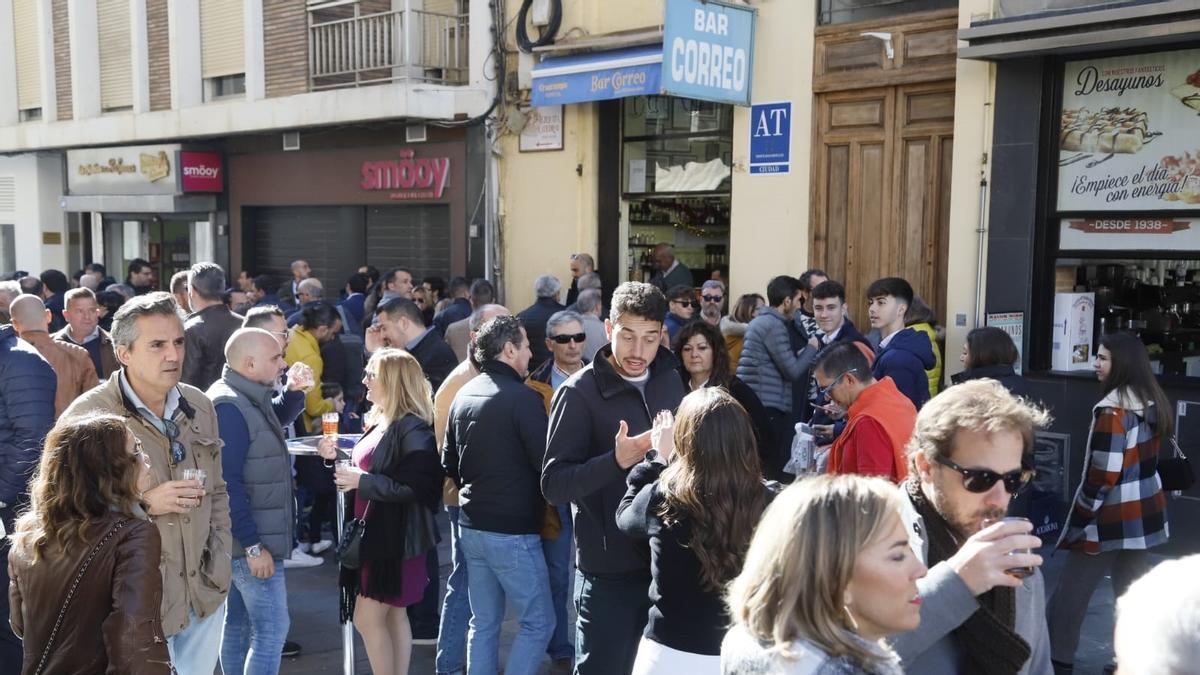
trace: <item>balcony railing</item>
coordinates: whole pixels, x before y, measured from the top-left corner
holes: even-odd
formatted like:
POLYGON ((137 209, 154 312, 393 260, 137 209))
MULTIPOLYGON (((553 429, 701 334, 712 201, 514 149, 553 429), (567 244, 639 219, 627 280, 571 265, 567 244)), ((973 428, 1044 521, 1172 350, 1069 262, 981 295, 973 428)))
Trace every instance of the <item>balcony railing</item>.
POLYGON ((468 23, 466 14, 449 14, 413 9, 363 13, 363 3, 355 1, 312 2, 308 4, 309 27, 309 69, 311 90, 364 86, 403 81, 444 84, 464 84, 467 78, 468 23))

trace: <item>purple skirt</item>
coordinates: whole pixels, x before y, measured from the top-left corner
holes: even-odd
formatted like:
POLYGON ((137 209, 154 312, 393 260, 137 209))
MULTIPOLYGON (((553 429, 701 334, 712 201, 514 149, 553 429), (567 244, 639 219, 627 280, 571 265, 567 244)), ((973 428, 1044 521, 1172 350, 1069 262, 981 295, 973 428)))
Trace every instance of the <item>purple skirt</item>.
MULTIPOLYGON (((385 598, 381 601, 395 607, 407 607, 417 603, 423 598, 425 589, 429 581, 426 569, 426 553, 401 562, 402 594, 396 597, 385 598)), ((360 594, 366 596, 370 593, 370 577, 371 563, 366 563, 360 570, 360 594)))

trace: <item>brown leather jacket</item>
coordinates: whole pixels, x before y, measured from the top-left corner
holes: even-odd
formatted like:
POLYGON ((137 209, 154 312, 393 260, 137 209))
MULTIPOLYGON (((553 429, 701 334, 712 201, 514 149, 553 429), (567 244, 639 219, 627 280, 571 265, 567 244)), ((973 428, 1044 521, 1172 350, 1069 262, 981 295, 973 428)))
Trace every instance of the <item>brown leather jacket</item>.
POLYGON ((49 363, 55 372, 57 380, 57 386, 55 398, 55 414, 59 417, 75 399, 100 383, 90 356, 86 349, 67 342, 56 340, 46 331, 25 331, 19 336, 34 346, 49 363))
MULTIPOLYGON (((116 357, 113 344, 110 335, 101 328, 97 336, 100 341, 99 349, 101 368, 102 372, 97 372, 98 377, 102 380, 107 380, 110 375, 120 368, 120 364, 116 357)), ((56 340, 76 345, 86 349, 85 345, 75 342, 70 336, 70 328, 69 326, 51 335, 56 340)))
POLYGON ((86 543, 72 545, 64 551, 51 544, 35 565, 15 553, 10 553, 10 619, 14 633, 23 640, 24 658, 21 674, 30 675, 36 671, 70 587, 86 557, 119 521, 125 523, 101 546, 82 577, 49 651, 42 673, 159 675, 172 672, 168 651, 159 616, 162 588, 159 571, 160 537, 154 523, 114 513, 88 530, 86 543))

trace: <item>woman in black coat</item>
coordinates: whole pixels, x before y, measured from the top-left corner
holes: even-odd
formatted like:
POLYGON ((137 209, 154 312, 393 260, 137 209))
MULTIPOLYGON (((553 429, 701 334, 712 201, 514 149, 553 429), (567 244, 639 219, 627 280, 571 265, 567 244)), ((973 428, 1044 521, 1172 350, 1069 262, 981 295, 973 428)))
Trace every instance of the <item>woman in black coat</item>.
POLYGON ((760 400, 751 388, 734 375, 733 367, 727 346, 719 329, 703 321, 696 320, 684 325, 677 334, 673 350, 680 362, 679 371, 687 391, 694 391, 703 387, 716 386, 724 388, 749 414, 760 455, 766 467, 766 458, 761 455, 774 447, 774 436, 770 420, 760 400))
POLYGON ((974 329, 968 333, 960 360, 967 369, 951 378, 954 384, 976 379, 988 378, 997 380, 1013 395, 1028 398, 1030 394, 1026 380, 1015 372, 1014 365, 1021 357, 1009 334, 998 328, 990 326, 974 329))

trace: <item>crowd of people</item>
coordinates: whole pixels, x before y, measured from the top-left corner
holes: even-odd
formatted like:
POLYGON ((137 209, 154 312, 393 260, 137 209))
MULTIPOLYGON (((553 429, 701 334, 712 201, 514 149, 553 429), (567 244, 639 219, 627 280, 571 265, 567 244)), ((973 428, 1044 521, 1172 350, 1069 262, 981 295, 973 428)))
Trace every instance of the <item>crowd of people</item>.
POLYGON ((571 255, 569 286, 551 274, 536 278, 532 306, 510 312, 488 280, 416 278, 409 269, 362 267, 334 294, 298 259, 284 285, 244 271, 230 284, 221 266, 198 262, 159 291, 149 262, 134 259, 122 284, 91 264, 73 277, 51 270, 0 284, 0 511, 8 560, 0 671, 30 673, 274 673, 289 652, 286 568, 323 564, 322 552, 337 551, 340 621, 354 623, 375 673, 408 673, 414 644, 435 644, 437 673, 532 675, 549 659, 555 672, 604 675, 667 673, 974 673, 1035 675, 1072 672, 1084 613, 1099 582, 1111 573, 1118 607, 1116 654, 1121 673, 1186 673, 1200 658, 1197 555, 1151 567, 1148 550, 1168 540, 1165 496, 1156 472, 1158 453, 1173 440, 1171 408, 1139 339, 1119 332, 1102 336, 1095 366, 1106 396, 1095 406, 1081 481, 1055 548, 1066 551, 1065 572, 1048 600, 1031 522, 1009 514, 1011 502, 1033 479, 1033 435, 1050 420, 1014 367, 1019 353, 1004 331, 979 327, 968 334, 960 372, 946 388, 935 315, 903 278, 880 278, 860 300, 820 270, 773 278, 763 294, 729 298, 720 279, 695 286, 668 246, 658 248, 656 278, 605 289, 591 255, 571 255), (437 515, 445 509, 450 525, 451 573, 440 594, 437 515), (288 439, 321 435, 315 456, 290 457, 288 439), (502 662, 501 629, 507 611, 516 614, 517 632, 502 662), (871 325, 864 334, 848 318, 849 302, 863 302, 871 325), (337 499, 345 499, 347 522, 340 532, 333 522, 337 499), (326 432, 332 418, 353 446, 326 432))

